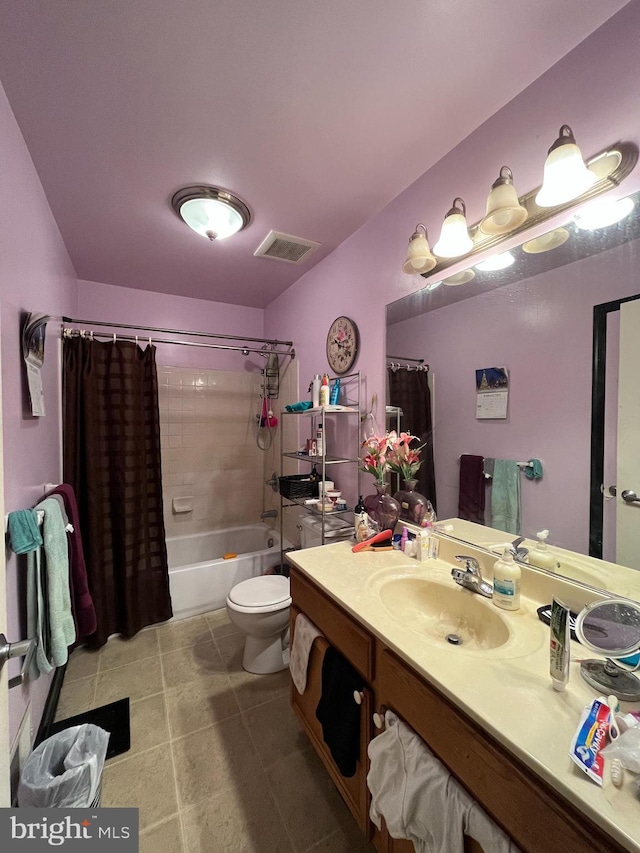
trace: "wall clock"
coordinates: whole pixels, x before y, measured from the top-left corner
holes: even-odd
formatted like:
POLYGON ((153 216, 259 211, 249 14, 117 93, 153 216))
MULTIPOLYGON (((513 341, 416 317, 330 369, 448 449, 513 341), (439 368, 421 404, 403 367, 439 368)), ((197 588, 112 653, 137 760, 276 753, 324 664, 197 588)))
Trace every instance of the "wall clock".
POLYGON ((359 338, 357 326, 353 321, 344 316, 340 316, 332 323, 327 336, 326 350, 328 363, 335 374, 340 375, 347 373, 353 365, 357 357, 359 346, 359 338))

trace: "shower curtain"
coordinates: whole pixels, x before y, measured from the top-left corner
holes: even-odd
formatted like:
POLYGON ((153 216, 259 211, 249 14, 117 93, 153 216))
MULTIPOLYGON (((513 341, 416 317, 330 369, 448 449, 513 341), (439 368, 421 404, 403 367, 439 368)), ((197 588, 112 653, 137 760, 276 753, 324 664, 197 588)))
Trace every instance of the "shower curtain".
POLYGON ((410 371, 403 369, 392 370, 388 367, 389 404, 402 408, 401 430, 418 437, 419 445, 423 445, 421 453, 422 463, 416 477, 418 481, 416 491, 428 498, 437 512, 434 465, 432 416, 431 411, 431 399, 427 373, 423 371, 410 371))
POLYGON ((111 634, 118 633, 130 638, 145 626, 167 620, 172 616, 163 513, 159 415, 155 348, 149 345, 144 351, 135 343, 123 341, 101 342, 85 337, 65 338, 63 345, 64 480, 74 488, 78 503, 89 585, 97 613, 97 630, 88 642, 94 649, 102 646, 111 634))

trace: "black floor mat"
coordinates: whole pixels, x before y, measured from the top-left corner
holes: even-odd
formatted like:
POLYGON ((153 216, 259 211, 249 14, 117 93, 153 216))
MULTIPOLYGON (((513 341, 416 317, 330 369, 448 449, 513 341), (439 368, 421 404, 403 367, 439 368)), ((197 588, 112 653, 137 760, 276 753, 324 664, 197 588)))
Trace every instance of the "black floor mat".
POLYGON ((64 729, 88 723, 96 725, 109 732, 110 736, 106 759, 112 758, 129 750, 131 745, 130 736, 130 701, 128 697, 98 708, 54 723, 51 728, 50 735, 54 734, 64 729))

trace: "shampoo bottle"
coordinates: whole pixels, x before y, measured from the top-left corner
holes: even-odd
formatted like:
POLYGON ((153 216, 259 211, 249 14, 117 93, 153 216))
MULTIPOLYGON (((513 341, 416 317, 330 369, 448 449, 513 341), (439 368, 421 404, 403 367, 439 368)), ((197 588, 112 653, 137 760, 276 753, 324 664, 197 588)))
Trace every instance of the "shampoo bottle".
POLYGON ((330 392, 329 383, 329 376, 325 373, 322 378, 322 382, 319 393, 319 406, 329 406, 329 396, 330 392))
POLYGON ((313 408, 318 408, 320 405, 320 396, 321 378, 317 373, 312 380, 312 404, 313 408))
POLYGON ((495 605, 505 610, 514 611, 518 610, 520 606, 521 569, 515 561, 511 547, 506 547, 502 556, 494 565, 493 592, 493 601, 495 605))
POLYGON ((545 529, 537 533, 538 542, 534 548, 529 551, 528 559, 530 564, 536 567, 551 571, 555 571, 557 567, 557 561, 548 549, 546 541, 549 535, 549 530, 545 529))

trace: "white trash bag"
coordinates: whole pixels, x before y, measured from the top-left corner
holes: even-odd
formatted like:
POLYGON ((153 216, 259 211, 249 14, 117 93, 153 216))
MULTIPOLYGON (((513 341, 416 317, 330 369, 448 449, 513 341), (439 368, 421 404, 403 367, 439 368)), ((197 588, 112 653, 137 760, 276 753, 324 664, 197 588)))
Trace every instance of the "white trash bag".
POLYGON ((63 730, 42 742, 31 754, 24 765, 18 789, 18 803, 20 807, 56 808, 83 808, 91 806, 99 792, 102 774, 110 733, 92 724, 84 724, 63 730))

